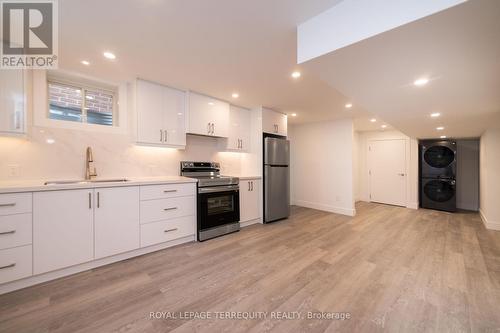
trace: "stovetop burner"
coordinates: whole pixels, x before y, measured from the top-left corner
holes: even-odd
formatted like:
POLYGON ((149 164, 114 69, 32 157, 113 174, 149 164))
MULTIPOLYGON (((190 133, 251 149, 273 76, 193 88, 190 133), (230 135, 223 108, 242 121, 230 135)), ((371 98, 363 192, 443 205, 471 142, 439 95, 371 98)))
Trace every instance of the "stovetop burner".
POLYGON ((235 177, 227 176, 220 175, 220 164, 215 162, 201 162, 181 161, 181 176, 189 177, 198 179, 198 187, 218 186, 235 185, 239 184, 239 178, 235 177))

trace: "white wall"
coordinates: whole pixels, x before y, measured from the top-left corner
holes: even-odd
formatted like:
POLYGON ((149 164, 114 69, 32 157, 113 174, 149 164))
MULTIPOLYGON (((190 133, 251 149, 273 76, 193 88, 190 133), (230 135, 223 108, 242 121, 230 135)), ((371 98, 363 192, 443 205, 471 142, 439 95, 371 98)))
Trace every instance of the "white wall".
POLYGON ((417 209, 419 205, 418 194, 418 143, 416 139, 412 139, 398 131, 369 131, 365 132, 358 132, 357 148, 359 165, 357 169, 359 173, 358 192, 356 200, 370 202, 370 184, 368 158, 368 145, 371 140, 384 140, 403 139, 406 143, 406 171, 407 179, 406 202, 406 207, 414 209, 417 209))
POLYGON ((291 192, 292 204, 353 216, 355 215, 354 198, 353 156, 354 144, 352 120, 342 120, 329 122, 294 125, 289 127, 289 136, 291 143, 291 192))
POLYGON ((481 216, 487 228, 498 230, 500 230, 500 129, 492 130, 493 129, 487 131, 481 136, 480 143, 480 208, 481 216))
MULTIPOLYGON (((223 174, 238 175, 243 171, 241 166, 243 153, 231 152, 221 152, 216 138, 188 136, 186 150, 179 150, 170 148, 150 147, 135 145, 135 118, 133 108, 126 106, 126 91, 120 91, 120 110, 126 109, 126 116, 119 131, 95 131, 47 127, 36 122, 46 115, 47 110, 45 73, 37 71, 31 88, 33 99, 29 98, 30 104, 28 116, 29 133, 26 138, 0 137, 0 181, 79 179, 85 176, 85 150, 88 145, 93 148, 95 163, 99 177, 141 177, 171 175, 179 175, 181 160, 203 160, 220 162, 223 174), (38 125, 33 127, 33 118, 38 125)), ((41 122, 45 125, 50 123, 41 122)))
POLYGON ((457 181, 456 196, 456 200, 457 208, 474 211, 479 211, 479 139, 460 139, 455 142, 457 142, 457 172, 456 177, 457 181))

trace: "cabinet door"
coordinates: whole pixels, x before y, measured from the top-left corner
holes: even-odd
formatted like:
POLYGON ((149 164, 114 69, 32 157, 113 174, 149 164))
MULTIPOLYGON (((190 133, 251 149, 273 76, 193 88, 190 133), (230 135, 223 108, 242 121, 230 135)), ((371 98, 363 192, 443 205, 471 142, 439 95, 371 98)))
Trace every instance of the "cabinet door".
POLYGON ((165 87, 163 92, 164 96, 163 106, 164 112, 164 142, 169 145, 180 146, 186 146, 186 93, 183 91, 165 87))
POLYGON ((212 113, 215 108, 215 102, 217 101, 205 96, 190 92, 189 95, 189 126, 188 132, 193 134, 206 135, 211 135, 211 124, 213 121, 212 113))
POLYGON ((244 222, 260 218, 260 180, 254 180, 244 180, 240 181, 240 221, 244 222))
POLYGON ((230 109, 229 118, 229 125, 227 145, 227 149, 231 150, 244 151, 248 151, 250 148, 250 112, 249 110, 231 105, 230 109))
POLYGON ((202 135, 222 137, 228 137, 229 111, 229 104, 225 102, 206 96, 190 92, 189 95, 189 133, 202 135))
POLYGON ((34 274, 39 274, 90 261, 94 259, 93 198, 93 190, 86 189, 82 190, 52 191, 33 193, 33 232, 34 274))
POLYGON ((11 133, 18 134, 25 133, 25 120, 26 116, 25 109, 25 74, 23 70, 2 70, 0 77, 0 134, 5 133, 11 133))
POLYGON ((287 134, 287 116, 281 113, 268 109, 263 108, 263 132, 284 136, 288 135, 287 134))
POLYGON ((156 144, 164 144, 164 130, 163 126, 164 122, 164 87, 160 85, 145 81, 137 80, 136 95, 137 125, 137 140, 139 143, 156 144))
POLYGON ((117 187, 113 188, 105 188, 95 189, 95 212, 94 217, 95 239, 95 258, 101 258, 133 250, 139 248, 140 244, 139 187, 117 187))

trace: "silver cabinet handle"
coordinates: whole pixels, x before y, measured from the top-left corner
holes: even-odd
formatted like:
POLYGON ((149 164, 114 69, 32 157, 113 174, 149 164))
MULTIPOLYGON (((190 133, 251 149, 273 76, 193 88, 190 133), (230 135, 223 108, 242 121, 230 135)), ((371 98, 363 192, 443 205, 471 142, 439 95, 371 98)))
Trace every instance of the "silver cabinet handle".
POLYGON ((251 191, 253 191, 253 181, 249 182, 251 183, 251 191))
POLYGON ((160 128, 160 142, 163 142, 163 132, 160 128))
POLYGON ((164 142, 168 142, 168 131, 166 130, 164 130, 164 142))
POLYGON ((208 123, 207 128, 207 133, 210 134, 211 134, 211 125, 212 124, 208 123))
POLYGON ((170 193, 177 192, 177 190, 165 190, 162 192, 166 193, 170 193))
POLYGON ((0 207, 12 207, 16 206, 16 203, 9 203, 5 204, 0 204, 0 207))
POLYGON ((398 173, 399 176, 405 176, 405 173, 398 173))
POLYGON ((243 149, 243 141, 244 140, 240 139, 241 144, 240 145, 240 149, 243 149))
POLYGON ((100 208, 100 192, 97 192, 97 208, 100 208))
POLYGON ((10 230, 12 231, 0 232, 0 235, 4 235, 13 234, 17 231, 15 230, 10 230))
POLYGON ((214 135, 215 133, 215 125, 213 122, 211 126, 212 126, 211 134, 214 135))
POLYGON ((4 265, 6 266, 1 266, 0 269, 4 269, 11 268, 17 265, 15 264, 17 263, 11 263, 13 264, 4 265))
POLYGON ((248 191, 250 191, 251 190, 250 183, 249 181, 248 183, 248 191))
POLYGON ((176 231, 179 229, 177 228, 171 228, 173 229, 167 229, 163 231, 166 233, 176 231))
POLYGON ((88 193, 88 197, 89 209, 93 208, 92 207, 92 205, 91 198, 92 200, 91 195, 92 197, 91 193, 88 193))
POLYGON ((175 210, 179 207, 173 207, 169 208, 165 208, 164 211, 168 211, 175 210))

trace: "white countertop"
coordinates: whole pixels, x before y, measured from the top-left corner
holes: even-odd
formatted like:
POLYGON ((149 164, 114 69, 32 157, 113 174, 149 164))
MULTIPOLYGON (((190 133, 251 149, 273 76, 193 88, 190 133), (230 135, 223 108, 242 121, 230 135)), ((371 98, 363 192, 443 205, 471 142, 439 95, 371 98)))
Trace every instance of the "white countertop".
POLYGON ((261 178, 261 176, 249 175, 238 175, 237 175, 232 174, 228 176, 235 177, 239 178, 241 180, 259 179, 261 178))
POLYGON ((43 185, 47 181, 52 181, 53 179, 25 181, 0 182, 0 194, 5 193, 34 192, 42 191, 63 190, 93 188, 103 188, 128 186, 151 185, 165 184, 188 183, 197 183, 196 179, 179 176, 162 176, 160 177, 144 177, 140 178, 136 177, 111 177, 106 179, 114 179, 125 178, 129 181, 123 182, 87 183, 62 184, 52 185, 43 185))

